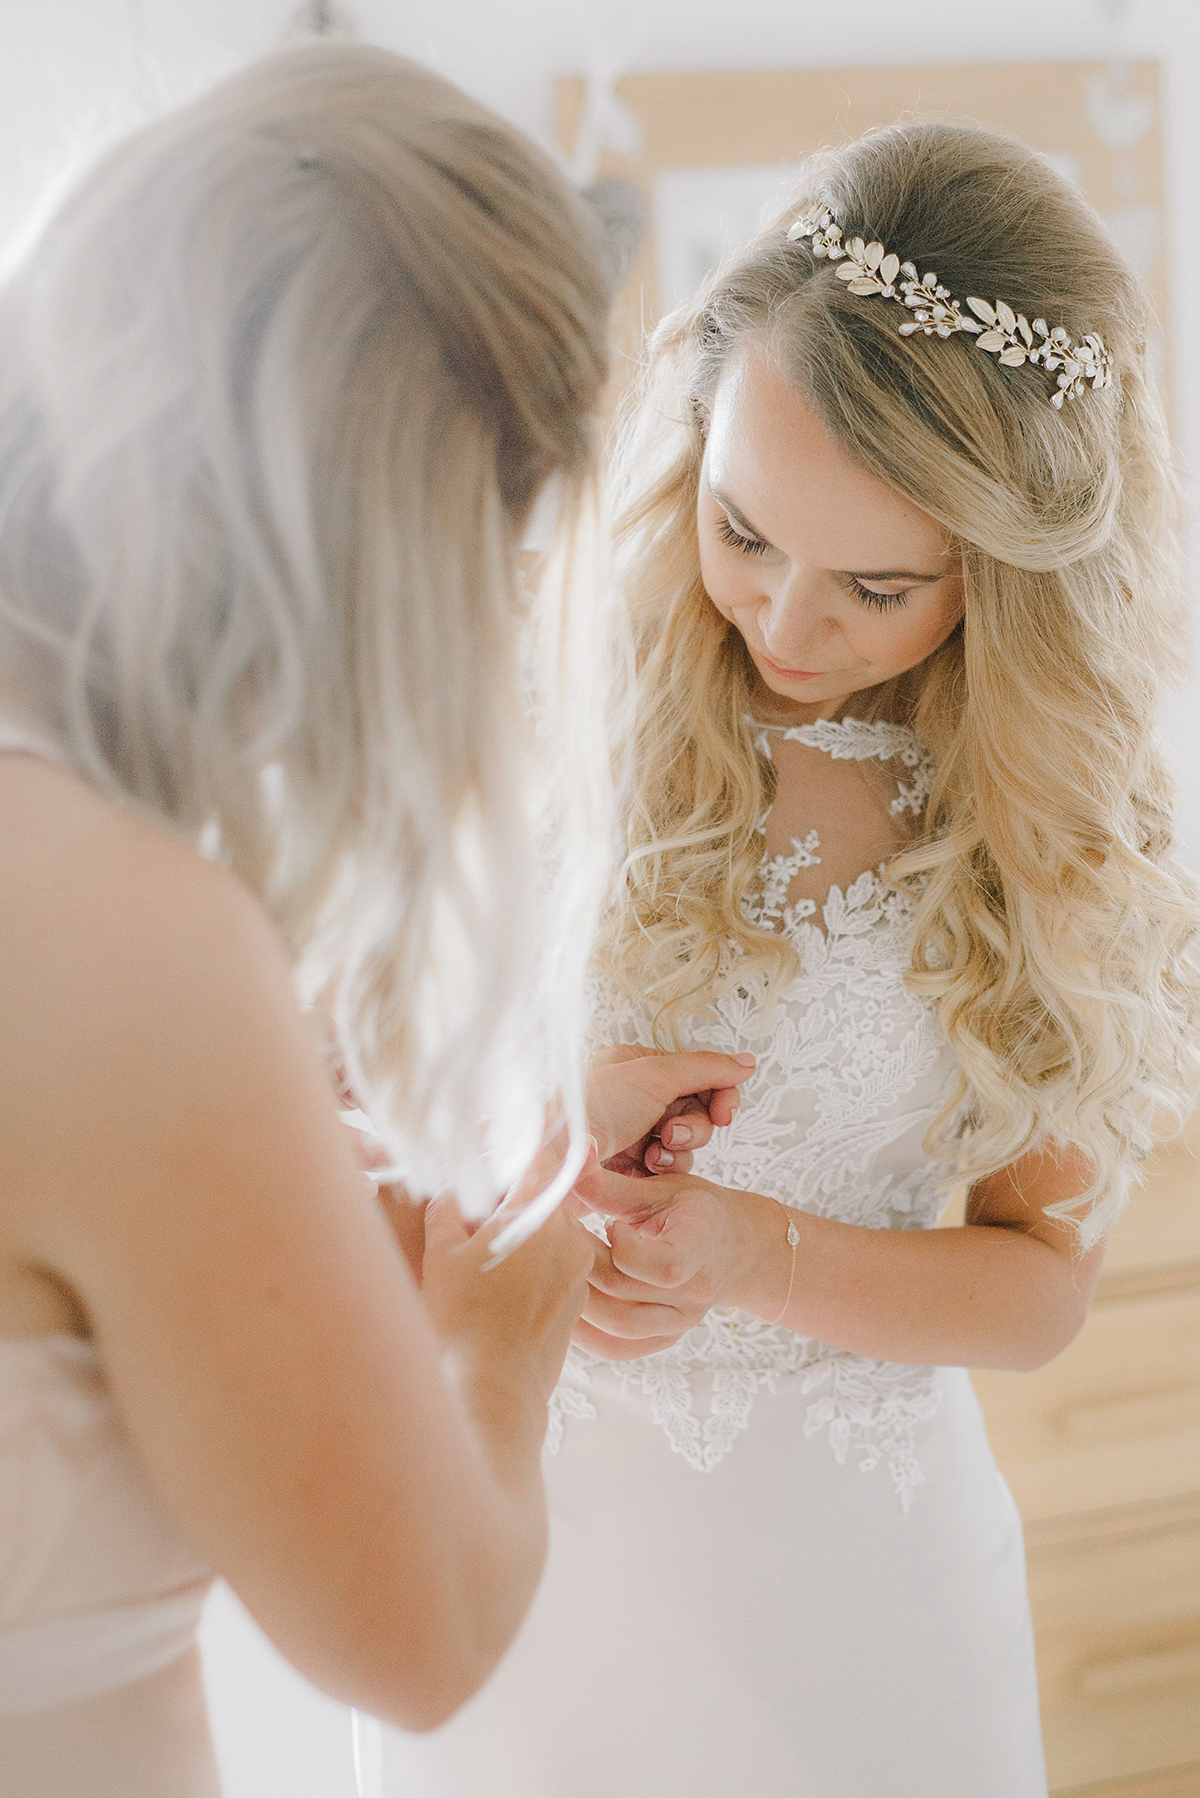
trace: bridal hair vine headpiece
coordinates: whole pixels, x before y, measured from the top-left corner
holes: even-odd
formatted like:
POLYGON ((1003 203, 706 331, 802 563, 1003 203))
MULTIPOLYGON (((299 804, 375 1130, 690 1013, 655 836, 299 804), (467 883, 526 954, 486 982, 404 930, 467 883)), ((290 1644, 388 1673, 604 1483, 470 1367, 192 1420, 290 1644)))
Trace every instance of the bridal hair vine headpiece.
POLYGON ((1066 399, 1078 399, 1088 390, 1111 386, 1113 361, 1101 338, 1092 332, 1076 345, 1061 326, 1050 328, 1042 318, 1031 323, 1000 299, 994 305, 979 297, 968 296, 965 303, 974 316, 968 316, 931 271, 919 277, 915 264, 885 250, 882 244, 857 237, 846 241, 827 206, 813 216, 797 220, 788 230, 789 241, 811 238, 813 256, 841 263, 835 272, 854 294, 892 299, 909 309, 913 317, 898 326, 900 334, 948 337, 960 332, 971 335, 977 348, 997 356, 1000 364, 1013 367, 1037 363, 1057 379, 1049 403, 1060 410, 1066 399))

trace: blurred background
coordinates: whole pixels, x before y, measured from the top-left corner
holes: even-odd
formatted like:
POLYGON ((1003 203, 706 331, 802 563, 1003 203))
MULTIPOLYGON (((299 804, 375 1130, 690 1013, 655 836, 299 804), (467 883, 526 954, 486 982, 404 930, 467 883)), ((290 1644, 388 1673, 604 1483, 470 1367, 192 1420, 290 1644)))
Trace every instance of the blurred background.
MULTIPOLYGON (((632 262, 617 308, 618 380, 660 312, 688 296, 716 260, 752 233, 805 153, 913 111, 958 114, 1023 137, 1081 186, 1152 288, 1159 320, 1156 348, 1193 518, 1200 470, 1200 0, 841 0, 346 0, 0 0, 0 256, 11 262, 64 182, 108 139, 292 35, 354 35, 424 61, 542 141, 623 226, 632 262)), ((1200 1798, 1200 1189, 1195 1151, 1183 1142, 1165 1151, 1113 1244, 1091 1322, 1069 1352, 1038 1374, 977 1376, 998 1457, 1026 1518, 1051 1790, 1077 1798, 1200 1798)), ((218 1591, 206 1624, 206 1662, 229 1798, 354 1798, 356 1787, 350 1715, 312 1692, 274 1656, 227 1592, 218 1591)), ((1200 674, 1193 674, 1162 720, 1179 781, 1182 850, 1200 873, 1200 674)), ((1200 582, 1192 553, 1193 612, 1200 582)))

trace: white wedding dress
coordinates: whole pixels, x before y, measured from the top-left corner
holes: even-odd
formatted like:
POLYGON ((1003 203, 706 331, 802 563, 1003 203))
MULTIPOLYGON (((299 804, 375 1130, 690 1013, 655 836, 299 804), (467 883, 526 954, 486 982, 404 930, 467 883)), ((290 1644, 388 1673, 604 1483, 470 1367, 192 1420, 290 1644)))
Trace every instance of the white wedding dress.
MULTIPOLYGON (((518 1639, 485 1689, 444 1729, 423 1738, 385 1731, 381 1762, 387 1798, 885 1798, 1046 1798, 1020 1520, 991 1453, 966 1371, 868 1361, 738 1313, 713 1312, 669 1351, 614 1364, 573 1349, 552 1406, 545 1461, 553 1529, 545 1581, 518 1639)), ((876 1230, 934 1227, 953 1180, 921 1145, 956 1076, 936 1012, 907 991, 912 902, 872 871, 919 817, 933 772, 910 732, 846 719, 762 735, 782 774, 754 918, 787 933, 803 965, 762 1032, 755 982, 727 994, 692 1034, 699 1045, 758 1054, 736 1121, 695 1159, 704 1177, 876 1230), (879 852, 855 861, 868 837, 879 852)), ((595 1043, 651 1039, 649 1011, 602 987, 594 1020, 595 1043)))

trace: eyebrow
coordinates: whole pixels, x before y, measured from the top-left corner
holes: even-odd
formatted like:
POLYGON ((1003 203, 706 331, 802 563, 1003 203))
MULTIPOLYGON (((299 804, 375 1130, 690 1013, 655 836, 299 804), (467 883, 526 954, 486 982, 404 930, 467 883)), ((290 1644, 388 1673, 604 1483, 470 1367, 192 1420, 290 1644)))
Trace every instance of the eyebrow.
MULTIPOLYGON (((907 570, 860 571, 856 570, 837 570, 858 580, 878 582, 904 580, 922 584, 932 583, 945 579, 947 570, 932 573, 907 570)), ((774 547, 765 536, 718 487, 710 485, 709 490, 712 496, 746 535, 770 547, 774 547)))

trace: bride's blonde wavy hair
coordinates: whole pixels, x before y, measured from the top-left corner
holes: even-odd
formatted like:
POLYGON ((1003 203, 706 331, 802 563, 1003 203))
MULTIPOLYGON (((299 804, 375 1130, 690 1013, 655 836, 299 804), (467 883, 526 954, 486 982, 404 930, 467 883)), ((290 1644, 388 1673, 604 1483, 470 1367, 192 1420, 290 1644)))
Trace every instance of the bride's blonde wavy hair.
POLYGON ((651 995, 663 1040, 676 1040, 687 1016, 757 968, 775 991, 797 964, 789 945, 747 923, 740 904, 753 887, 773 777, 746 724, 754 672, 739 635, 708 599, 701 580, 694 507, 712 395, 731 353, 751 339, 767 344, 785 375, 859 464, 948 529, 963 558, 966 616, 951 638, 913 674, 852 702, 853 715, 911 722, 939 764, 923 838, 888 870, 918 900, 910 986, 937 1003, 961 1076, 926 1145, 976 1180, 1046 1141, 1078 1146, 1095 1172, 1080 1235, 1094 1241, 1120 1213, 1136 1165, 1171 1112, 1182 1119, 1196 1096, 1200 1026, 1196 887, 1171 859, 1170 787, 1153 726, 1163 676, 1176 671, 1183 615, 1176 543, 1178 493, 1148 354, 1149 311, 1141 285, 1080 195, 1023 145, 970 127, 922 121, 894 126, 811 161, 785 211, 656 332, 617 453, 619 575, 631 607, 640 682, 630 762, 627 880, 606 927, 605 955, 625 985, 651 995), (852 294, 787 226, 824 201, 847 235, 877 240, 936 275, 954 296, 984 295, 1081 336, 1098 331, 1115 358, 1115 386, 1055 410, 1041 369, 1000 367, 968 338, 900 337, 896 304, 852 294), (972 1127, 958 1140, 965 1103, 972 1127))
POLYGON ((98 787, 200 843, 246 880, 280 927, 308 997, 336 980, 340 1029, 355 1088, 414 1190, 454 1185, 466 1207, 481 1209, 529 1162, 559 1091, 583 1154, 580 1056, 585 966, 614 846, 601 674, 610 659, 602 604, 570 571, 595 558, 593 412, 607 372, 607 252, 587 206, 529 141, 433 74, 377 49, 340 44, 292 50, 247 69, 110 151, 55 217, 0 302, 0 704, 55 737, 98 787), (528 510, 553 476, 560 476, 559 566, 531 599, 517 566, 528 510))

